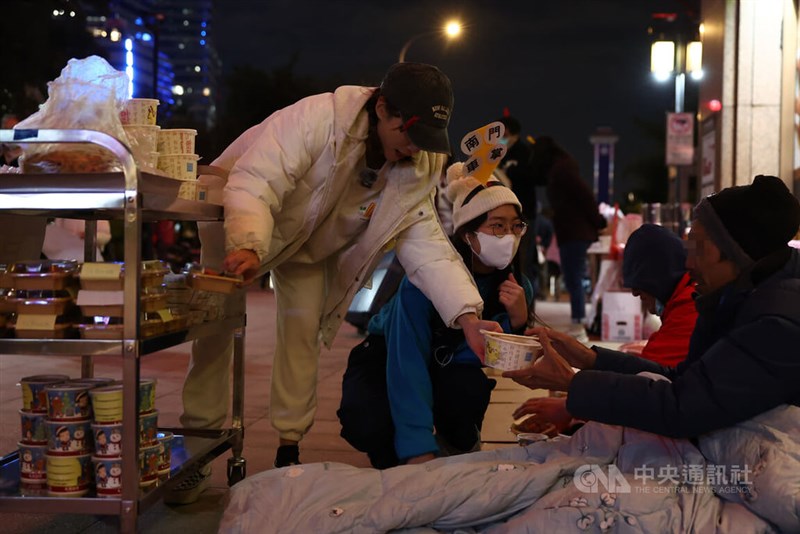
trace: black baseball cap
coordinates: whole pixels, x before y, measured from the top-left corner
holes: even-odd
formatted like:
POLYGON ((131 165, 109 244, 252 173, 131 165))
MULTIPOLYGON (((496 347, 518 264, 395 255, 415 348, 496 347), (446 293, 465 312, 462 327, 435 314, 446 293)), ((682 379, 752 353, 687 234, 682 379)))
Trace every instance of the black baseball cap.
POLYGON ((391 105, 399 110, 409 137, 414 144, 422 150, 451 155, 451 148, 447 130, 453 107, 453 95, 451 83, 447 76, 435 66, 421 63, 405 62, 393 65, 387 72, 381 85, 381 93, 391 105))

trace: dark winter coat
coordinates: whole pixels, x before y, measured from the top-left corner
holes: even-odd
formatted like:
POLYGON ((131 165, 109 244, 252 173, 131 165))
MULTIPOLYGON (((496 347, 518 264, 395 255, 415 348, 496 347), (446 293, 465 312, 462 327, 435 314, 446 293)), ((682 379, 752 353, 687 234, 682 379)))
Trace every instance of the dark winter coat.
POLYGON ((787 247, 786 251, 762 259, 751 274, 742 277, 714 293, 697 299, 699 317, 686 360, 673 369, 639 358, 596 347, 597 357, 594 368, 577 373, 570 386, 567 407, 574 417, 636 428, 671 437, 693 437, 746 420, 782 404, 800 405, 800 252, 787 247), (644 371, 661 374, 672 381, 658 381, 635 374, 644 371), (770 268, 769 263, 777 263, 777 268, 770 268))

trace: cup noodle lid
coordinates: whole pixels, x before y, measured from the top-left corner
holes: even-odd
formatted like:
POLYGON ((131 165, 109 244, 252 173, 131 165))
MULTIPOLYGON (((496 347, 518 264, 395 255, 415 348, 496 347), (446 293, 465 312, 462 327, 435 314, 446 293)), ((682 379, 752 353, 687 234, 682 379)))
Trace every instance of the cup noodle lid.
POLYGON ((530 366, 542 352, 542 346, 537 340, 531 337, 500 333, 481 330, 485 338, 485 365, 504 371, 521 369, 530 366))

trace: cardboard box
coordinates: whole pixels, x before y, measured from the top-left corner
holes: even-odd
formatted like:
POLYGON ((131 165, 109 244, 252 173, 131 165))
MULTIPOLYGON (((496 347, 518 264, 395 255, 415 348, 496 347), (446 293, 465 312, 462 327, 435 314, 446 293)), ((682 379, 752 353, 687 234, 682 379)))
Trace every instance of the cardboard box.
POLYGON ((642 339, 642 311, 640 299, 627 292, 610 292, 603 293, 602 306, 601 340, 606 341, 632 341, 642 339))

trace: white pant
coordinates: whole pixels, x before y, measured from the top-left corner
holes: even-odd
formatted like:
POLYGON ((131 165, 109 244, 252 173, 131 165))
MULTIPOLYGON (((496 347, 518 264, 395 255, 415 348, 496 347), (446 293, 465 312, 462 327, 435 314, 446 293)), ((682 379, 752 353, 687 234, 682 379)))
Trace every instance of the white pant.
MULTIPOLYGON (((287 262, 275 268, 271 273, 277 302, 276 343, 272 374, 270 405, 271 423, 283 439, 299 441, 313 424, 317 404, 316 393, 318 363, 320 350, 319 333, 321 310, 324 297, 324 272, 322 266, 287 262)), ((180 416, 181 424, 188 428, 220 428, 226 420, 230 396, 230 371, 233 349, 233 333, 226 333, 202 338, 193 343, 190 364, 183 390, 184 413, 180 416)), ((198 223, 202 243, 201 262, 206 266, 221 269, 224 256, 224 232, 221 223, 198 223)), ((226 315, 238 314, 245 308, 245 290, 238 290, 226 299, 226 315)), ((258 328, 257 318, 250 318, 250 328, 258 328)))

